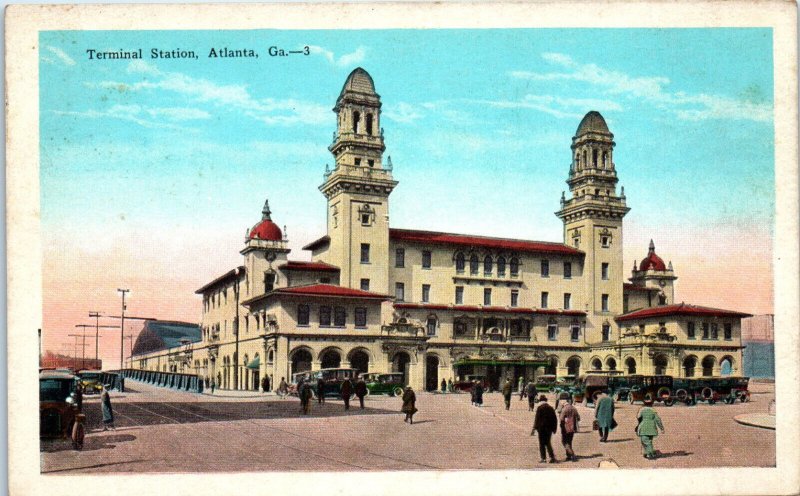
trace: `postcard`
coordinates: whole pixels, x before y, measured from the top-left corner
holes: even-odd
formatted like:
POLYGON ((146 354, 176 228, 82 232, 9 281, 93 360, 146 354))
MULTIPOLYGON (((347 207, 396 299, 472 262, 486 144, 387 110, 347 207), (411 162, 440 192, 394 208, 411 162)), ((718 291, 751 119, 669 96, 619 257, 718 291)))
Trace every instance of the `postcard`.
POLYGON ((537 494, 789 494, 798 492, 797 364, 798 278, 796 11, 790 4, 613 2, 600 5, 506 3, 390 3, 229 5, 11 6, 6 22, 9 395, 10 494, 73 492, 139 494, 166 489, 177 494, 409 494, 537 494))

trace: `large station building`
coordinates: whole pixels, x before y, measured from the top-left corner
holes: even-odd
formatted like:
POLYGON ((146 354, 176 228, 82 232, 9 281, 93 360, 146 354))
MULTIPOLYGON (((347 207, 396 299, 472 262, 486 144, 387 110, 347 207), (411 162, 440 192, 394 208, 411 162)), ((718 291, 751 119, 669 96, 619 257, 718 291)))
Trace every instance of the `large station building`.
POLYGON ((385 144, 381 121, 381 101, 370 75, 359 67, 348 76, 333 109, 337 116, 337 128, 330 149, 336 163, 319 188, 326 200, 327 233, 305 247, 312 261, 290 260, 287 237, 273 220, 266 202, 259 222, 249 229, 241 250, 243 263, 196 290, 203 303, 200 340, 132 356, 134 368, 193 373, 216 380, 219 388, 255 390, 266 373, 273 384, 298 372, 338 366, 373 372, 404 372, 406 382, 418 389, 433 389, 442 380, 480 374, 494 381, 507 376, 533 378, 539 374, 575 375, 589 371, 620 371, 626 374, 667 374, 685 377, 742 373, 741 319, 748 314, 675 302, 676 271, 659 256, 653 243, 628 275, 623 265, 623 219, 629 210, 623 189, 618 189, 613 136, 601 114, 591 110, 579 124, 571 144, 572 162, 566 170, 569 195, 562 194, 556 215, 563 221, 563 241, 550 242, 392 228, 389 224, 389 198, 396 185, 390 158, 384 159, 385 144))

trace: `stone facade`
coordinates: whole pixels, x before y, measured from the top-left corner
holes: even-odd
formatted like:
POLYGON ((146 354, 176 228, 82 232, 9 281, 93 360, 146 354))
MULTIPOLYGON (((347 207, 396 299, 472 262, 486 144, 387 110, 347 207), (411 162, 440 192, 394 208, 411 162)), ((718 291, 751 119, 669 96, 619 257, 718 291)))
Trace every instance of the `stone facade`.
POLYGON ((381 100, 370 76, 362 68, 351 72, 335 105, 338 126, 329 149, 336 160, 319 189, 327 200, 327 234, 303 248, 311 252, 311 262, 289 261, 286 235, 272 221, 268 203, 263 208, 261 221, 248 231, 241 251, 244 263, 196 291, 203 297, 202 340, 182 349, 169 349, 133 357, 134 367, 152 370, 174 364, 176 370, 216 379, 218 387, 255 389, 266 373, 275 389, 279 380, 307 370, 351 366, 365 372, 404 372, 406 382, 418 389, 434 389, 442 380, 481 375, 496 383, 505 377, 532 379, 539 374, 574 375, 594 371, 691 376, 741 373, 741 320, 743 313, 675 303, 674 298, 675 271, 657 256, 654 245, 625 283, 622 249, 624 215, 629 211, 623 188, 618 193, 613 136, 599 112, 589 112, 579 125, 572 143, 573 161, 568 170, 569 199, 563 194, 557 215, 564 223, 563 242, 546 242, 389 228, 389 197, 396 184, 390 157, 384 159, 385 143, 380 121, 381 100))

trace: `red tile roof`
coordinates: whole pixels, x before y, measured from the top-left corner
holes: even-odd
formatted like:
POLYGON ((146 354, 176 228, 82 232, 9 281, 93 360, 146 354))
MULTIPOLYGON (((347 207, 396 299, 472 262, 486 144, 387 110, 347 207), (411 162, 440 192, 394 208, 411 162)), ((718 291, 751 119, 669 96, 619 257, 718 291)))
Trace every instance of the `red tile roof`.
POLYGON ((449 305, 435 304, 413 303, 394 303, 394 308, 399 309, 415 309, 438 310, 449 310, 467 312, 506 313, 534 314, 553 315, 582 316, 586 316, 585 312, 574 310, 542 309, 515 307, 482 306, 474 305, 449 305))
POLYGON ((685 303, 671 305, 652 307, 638 310, 616 317, 616 321, 625 321, 659 317, 674 316, 720 317, 737 318, 742 318, 751 317, 751 314, 727 310, 685 304, 685 303))
POLYGON ((341 270, 337 267, 326 263, 320 262, 292 261, 288 261, 288 262, 279 266, 279 268, 286 270, 320 271, 323 272, 338 272, 341 270))
POLYGON ((633 284, 628 283, 624 283, 623 286, 623 290, 626 291, 640 291, 644 292, 655 291, 661 291, 657 288, 649 288, 633 284))
POLYGON ((237 270, 241 276, 245 274, 245 266, 238 266, 240 267, 231 270, 220 276, 203 286, 199 289, 195 291, 195 294, 201 294, 208 290, 218 285, 234 280, 237 270))
POLYGON ((583 252, 562 243, 558 243, 500 238, 495 238, 471 235, 401 229, 390 229, 390 239, 398 241, 414 242, 430 244, 440 244, 500 249, 515 251, 559 254, 566 255, 577 255, 584 256, 583 252))
POLYGON ((269 219, 264 219, 254 226, 250 231, 249 238, 252 239, 258 239, 274 241, 280 241, 283 239, 281 230, 276 224, 269 219))
POLYGON ((387 295, 366 291, 327 284, 311 284, 313 285, 296 286, 279 288, 273 291, 273 293, 312 296, 340 297, 359 298, 389 300, 393 298, 387 295))
POLYGON ((301 249, 306 250, 314 250, 322 246, 329 244, 330 240, 329 236, 326 235, 306 245, 301 249))

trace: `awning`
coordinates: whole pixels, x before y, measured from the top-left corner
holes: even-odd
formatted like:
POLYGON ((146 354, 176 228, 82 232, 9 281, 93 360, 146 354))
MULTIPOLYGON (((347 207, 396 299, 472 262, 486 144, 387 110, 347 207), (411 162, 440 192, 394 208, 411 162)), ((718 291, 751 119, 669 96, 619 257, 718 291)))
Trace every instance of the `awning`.
POLYGON ((260 358, 261 357, 257 356, 247 365, 247 368, 252 369, 259 369, 260 367, 260 358))
POLYGON ((498 359, 494 360, 490 359, 460 359, 453 364, 457 366, 462 365, 487 365, 491 366, 498 365, 510 365, 533 366, 547 367, 551 363, 547 360, 521 360, 507 359, 509 360, 498 359))

